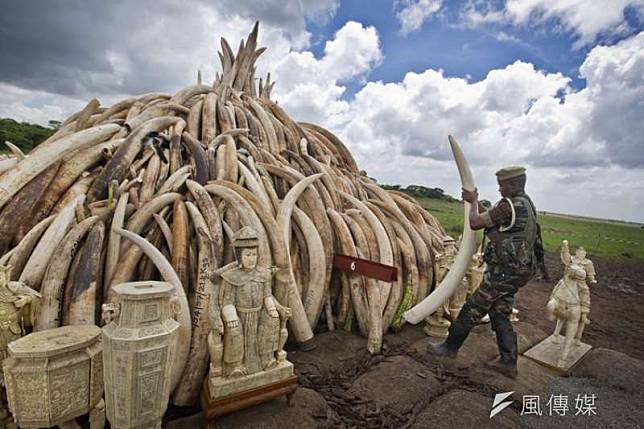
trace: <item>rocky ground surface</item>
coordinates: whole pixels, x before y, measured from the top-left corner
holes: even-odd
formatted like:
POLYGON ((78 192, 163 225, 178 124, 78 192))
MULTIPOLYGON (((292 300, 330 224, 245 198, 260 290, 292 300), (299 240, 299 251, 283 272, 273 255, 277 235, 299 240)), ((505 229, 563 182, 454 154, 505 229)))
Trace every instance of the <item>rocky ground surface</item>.
MULTIPOLYGON (((279 428, 286 427, 309 428, 531 428, 644 428, 644 282, 644 267, 641 263, 594 258, 600 283, 592 287, 591 325, 585 330, 584 341, 595 346, 569 374, 560 374, 520 355, 518 366, 519 377, 513 380, 485 369, 483 363, 497 357, 495 338, 488 325, 476 326, 455 361, 438 360, 425 352, 432 339, 425 336, 421 326, 406 326, 399 334, 386 334, 382 355, 370 356, 365 350, 365 338, 341 330, 317 334, 317 350, 302 353, 294 348, 289 350, 289 358, 295 365, 300 385, 289 408, 285 399, 278 399, 217 419, 217 428, 279 428), (495 393, 513 391, 512 404, 493 418, 489 417, 495 393), (541 415, 527 415, 524 396, 539 396, 541 415), (568 409, 565 415, 558 415, 553 404, 549 407, 547 401, 555 397, 566 397, 568 409), (577 408, 584 395, 594 396, 594 404, 581 407, 588 415, 581 414, 577 408)), ((549 335, 554 325, 544 317, 543 310, 555 280, 549 282, 534 281, 522 288, 517 297, 520 321, 514 325, 519 335, 519 350, 521 354, 549 335)), ((202 414, 196 409, 170 409, 165 428, 203 428, 202 414)), ((556 255, 547 255, 551 279, 557 279, 562 275, 556 255)))

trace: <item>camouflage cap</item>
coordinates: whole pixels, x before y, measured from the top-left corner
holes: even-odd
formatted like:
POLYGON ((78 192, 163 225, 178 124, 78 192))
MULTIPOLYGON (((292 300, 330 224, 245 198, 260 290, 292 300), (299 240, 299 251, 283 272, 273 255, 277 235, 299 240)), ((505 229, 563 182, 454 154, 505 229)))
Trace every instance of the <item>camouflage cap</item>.
POLYGON ((526 170, 525 167, 519 166, 508 166, 510 167, 505 167, 499 170, 495 173, 498 181, 506 180, 518 177, 526 174, 526 170))
POLYGON ((236 232, 233 236, 233 247, 237 248, 258 247, 259 243, 258 236, 254 229, 248 226, 245 226, 236 232))

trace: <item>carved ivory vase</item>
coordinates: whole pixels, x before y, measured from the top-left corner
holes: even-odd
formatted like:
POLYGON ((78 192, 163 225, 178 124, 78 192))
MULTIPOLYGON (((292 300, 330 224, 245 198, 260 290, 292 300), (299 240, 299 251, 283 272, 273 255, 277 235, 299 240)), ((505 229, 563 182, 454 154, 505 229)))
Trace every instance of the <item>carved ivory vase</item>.
POLYGON ((172 318, 171 299, 173 288, 169 283, 152 281, 123 283, 114 287, 117 304, 110 309, 114 312, 112 321, 103 328, 103 335, 106 409, 107 416, 112 428, 160 428, 162 418, 166 410, 170 393, 170 373, 175 355, 179 323, 172 318))
POLYGON ((103 394, 103 377, 102 350, 100 340, 100 328, 92 325, 77 325, 58 328, 36 332, 10 343, 8 347, 9 357, 4 362, 3 367, 10 409, 16 421, 23 428, 51 427, 55 425, 63 425, 76 417, 89 413, 101 402, 103 394))

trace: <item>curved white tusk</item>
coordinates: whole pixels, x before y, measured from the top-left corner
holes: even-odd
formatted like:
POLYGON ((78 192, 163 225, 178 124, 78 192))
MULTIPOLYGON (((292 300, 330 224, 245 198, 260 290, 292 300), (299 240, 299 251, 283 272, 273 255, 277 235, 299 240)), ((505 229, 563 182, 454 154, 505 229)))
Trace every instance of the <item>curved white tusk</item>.
POLYGON ((25 265, 21 274, 18 280, 27 284, 38 292, 47 267, 52 256, 58 249, 59 244, 62 240, 71 226, 75 221, 75 212, 77 204, 83 204, 85 200, 85 195, 80 195, 66 205, 58 214, 44 233, 25 265))
POLYGON ((104 290, 106 294, 117 266, 120 254, 121 236, 115 231, 122 228, 124 223, 129 196, 129 192, 123 192, 120 196, 113 214, 110 230, 108 234, 108 239, 106 249, 106 255, 104 265, 104 290))
POLYGON ((4 141, 5 144, 9 149, 16 157, 18 161, 20 161, 26 158, 26 156, 21 149, 12 143, 8 141, 4 141))
POLYGON ((326 289, 325 284, 325 274, 326 266, 323 243, 318 231, 310 218, 302 210, 297 207, 293 207, 293 217, 296 223, 302 230, 307 249, 309 264, 309 282, 306 296, 302 296, 303 305, 308 319, 313 330, 316 327, 323 307, 326 289))
MULTIPOLYGON (((452 296, 464 277, 476 248, 476 236, 474 231, 470 228, 469 221, 469 216, 470 204, 464 201, 464 217, 463 238, 458 253, 452 266, 449 272, 437 288, 421 302, 403 314, 406 321, 413 324, 417 324, 436 311, 448 298, 452 296)), ((463 153, 458 143, 452 136, 448 136, 450 144, 459 172, 463 189, 474 191, 475 187, 471 171, 463 153)))
POLYGON ((290 221, 292 212, 297 200, 310 184, 321 177, 325 173, 319 173, 307 177, 301 180, 290 189, 280 204, 277 215, 277 220, 283 236, 288 254, 290 251, 290 237, 291 225, 290 221))

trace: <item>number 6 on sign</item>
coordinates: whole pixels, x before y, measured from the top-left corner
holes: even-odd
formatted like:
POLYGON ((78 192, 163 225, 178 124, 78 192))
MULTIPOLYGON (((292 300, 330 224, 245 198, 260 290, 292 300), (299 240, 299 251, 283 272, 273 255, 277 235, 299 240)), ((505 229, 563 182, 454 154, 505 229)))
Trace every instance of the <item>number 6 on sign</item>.
POLYGON ((335 255, 333 262, 334 267, 344 271, 350 271, 371 278, 387 282, 392 282, 396 281, 398 273, 396 267, 386 265, 376 262, 344 255, 335 255))

